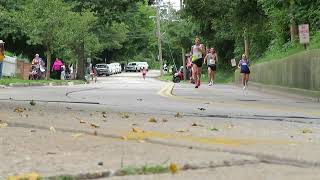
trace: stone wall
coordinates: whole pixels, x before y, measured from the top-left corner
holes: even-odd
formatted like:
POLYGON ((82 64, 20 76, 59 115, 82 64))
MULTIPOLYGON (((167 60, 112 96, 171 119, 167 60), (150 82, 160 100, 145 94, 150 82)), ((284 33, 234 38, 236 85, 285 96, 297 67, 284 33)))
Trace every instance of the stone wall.
MULTIPOLYGON (((296 88, 309 90, 316 91, 320 91, 320 50, 310 50, 297 54, 296 54, 280 60, 276 60, 258 64, 256 64, 250 67, 251 70, 250 81, 268 85, 282 86, 292 88, 296 88)), ((238 69, 235 74, 235 78, 237 83, 238 83, 240 79, 240 74, 238 69)))

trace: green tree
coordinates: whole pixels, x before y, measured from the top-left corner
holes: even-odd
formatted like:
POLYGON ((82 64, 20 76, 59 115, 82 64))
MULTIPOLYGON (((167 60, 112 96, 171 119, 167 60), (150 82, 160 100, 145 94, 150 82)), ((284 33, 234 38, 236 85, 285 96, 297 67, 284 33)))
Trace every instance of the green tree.
POLYGON ((44 46, 46 50, 47 62, 47 78, 51 77, 50 76, 51 58, 55 46, 58 42, 59 36, 61 29, 65 24, 65 21, 71 8, 71 6, 61 0, 27 0, 24 6, 22 6, 20 10, 11 13, 11 17, 17 26, 19 25, 20 30, 29 38, 27 43, 36 45, 39 44, 44 46))

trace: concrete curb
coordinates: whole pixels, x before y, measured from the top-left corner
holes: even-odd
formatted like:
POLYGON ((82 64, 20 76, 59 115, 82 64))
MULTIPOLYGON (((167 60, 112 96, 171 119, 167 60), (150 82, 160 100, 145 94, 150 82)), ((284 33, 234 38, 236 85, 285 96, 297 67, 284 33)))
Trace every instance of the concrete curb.
MULTIPOLYGON (((88 84, 84 82, 83 83, 77 82, 65 82, 57 83, 59 82, 55 83, 57 82, 51 83, 42 83, 35 82, 31 83, 11 83, 7 86, 3 86, 4 88, 7 87, 32 87, 49 86, 70 86, 84 84, 88 84)), ((1 85, 0 87, 2 87, 1 85)))
POLYGON ((283 96, 298 98, 304 99, 316 102, 320 102, 320 91, 315 91, 303 89, 286 87, 282 86, 269 85, 253 82, 249 82, 249 86, 254 88, 254 89, 262 92, 266 92, 283 96))

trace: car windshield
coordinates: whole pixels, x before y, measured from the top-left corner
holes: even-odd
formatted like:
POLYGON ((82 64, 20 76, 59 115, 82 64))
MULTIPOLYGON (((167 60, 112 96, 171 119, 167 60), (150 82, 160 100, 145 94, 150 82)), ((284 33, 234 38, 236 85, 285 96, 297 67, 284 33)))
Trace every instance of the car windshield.
POLYGON ((136 65, 136 63, 129 63, 129 65, 136 65))
POLYGON ((107 68, 107 66, 105 65, 96 65, 97 68, 107 68))

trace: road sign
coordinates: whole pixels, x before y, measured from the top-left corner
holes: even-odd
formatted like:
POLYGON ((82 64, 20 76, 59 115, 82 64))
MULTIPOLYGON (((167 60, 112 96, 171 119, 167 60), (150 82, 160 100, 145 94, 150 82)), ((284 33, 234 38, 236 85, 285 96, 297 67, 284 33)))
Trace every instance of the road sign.
POLYGON ((300 43, 303 44, 309 44, 310 40, 309 31, 309 24, 301 24, 303 25, 299 25, 299 35, 300 43))
POLYGON ((232 68, 233 67, 237 66, 236 65, 236 59, 231 59, 232 68))

